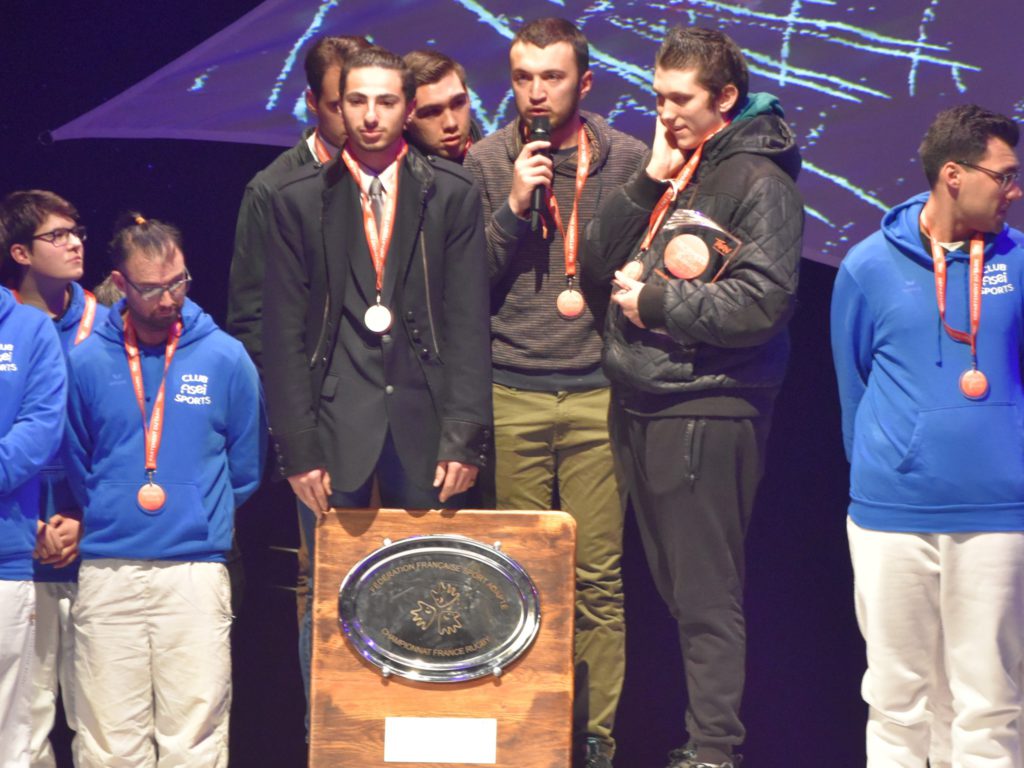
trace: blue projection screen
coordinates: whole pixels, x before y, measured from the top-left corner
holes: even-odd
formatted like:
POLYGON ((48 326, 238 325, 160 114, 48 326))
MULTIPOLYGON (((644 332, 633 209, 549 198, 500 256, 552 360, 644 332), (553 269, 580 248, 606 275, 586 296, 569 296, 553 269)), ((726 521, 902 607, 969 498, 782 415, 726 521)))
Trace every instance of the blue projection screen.
POLYGON ((512 32, 526 19, 553 14, 574 20, 589 38, 595 83, 583 107, 608 117, 614 125, 646 141, 652 136, 654 115, 650 81, 653 57, 667 26, 677 24, 719 27, 742 46, 751 68, 751 90, 771 92, 780 98, 803 149, 804 169, 800 184, 808 208, 804 256, 836 264, 848 248, 876 228, 882 211, 926 186, 915 153, 923 131, 938 110, 960 103, 973 102, 1024 119, 1024 71, 1018 44, 1022 27, 1020 0, 908 0, 892 1, 774 0, 662 2, 627 0, 516 2, 509 0, 421 0, 417 2, 268 0, 231 26, 115 98, 53 132, 54 139, 102 137, 198 139, 291 146, 306 123, 302 62, 311 41, 322 34, 362 34, 397 53, 433 46, 458 59, 467 68, 476 116, 488 133, 511 119, 514 109, 509 85, 507 51, 512 32))

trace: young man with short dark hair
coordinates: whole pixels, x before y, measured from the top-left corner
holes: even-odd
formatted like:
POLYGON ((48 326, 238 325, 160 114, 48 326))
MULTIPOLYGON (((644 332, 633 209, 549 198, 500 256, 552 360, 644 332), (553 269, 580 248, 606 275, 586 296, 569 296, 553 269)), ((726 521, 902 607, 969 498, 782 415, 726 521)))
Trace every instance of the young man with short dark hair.
POLYGON ((563 18, 542 18, 526 23, 515 35, 508 55, 517 116, 511 123, 473 146, 465 162, 482 192, 492 295, 491 340, 495 418, 495 484, 498 509, 552 509, 557 501, 577 521, 576 721, 575 764, 595 768, 610 767, 614 750, 613 727, 625 670, 625 634, 621 571, 623 507, 608 436, 609 387, 600 366, 601 344, 599 321, 605 307, 585 300, 576 276, 579 242, 599 203, 625 182, 641 162, 646 147, 579 106, 593 84, 587 39, 577 27, 563 18))
POLYGON ((416 84, 415 106, 407 126, 407 134, 410 141, 426 155, 436 155, 461 164, 472 144, 481 138, 480 130, 472 117, 464 67, 452 58, 436 50, 417 50, 404 55, 404 61, 413 73, 416 84))
MULTIPOLYGON (((65 418, 66 376, 60 342, 53 324, 44 313, 19 303, 12 292, 0 285, 0 764, 26 768, 32 764, 32 720, 36 593, 33 583, 33 551, 48 559, 62 557, 63 545, 40 518, 40 471, 50 462, 60 445, 65 418)), ((65 227, 50 227, 50 214, 35 208, 20 211, 24 216, 7 216, 5 208, 0 220, 0 270, 9 261, 11 249, 34 249, 38 244, 58 248, 72 241, 65 227)))
POLYGON ((787 325, 795 303, 804 211, 794 181, 801 164, 796 140, 773 96, 748 93, 747 66, 735 41, 714 30, 677 27, 669 31, 656 57, 653 83, 658 118, 651 155, 636 177, 605 201, 588 231, 581 260, 585 278, 595 291, 614 289, 605 332, 604 369, 614 388, 611 415, 614 448, 625 474, 652 576, 678 624, 689 701, 686 716, 689 743, 669 753, 669 768, 734 768, 733 751, 746 735, 739 713, 745 674, 745 622, 743 613, 744 541, 762 471, 773 403, 784 376, 789 350, 787 325), (695 234, 691 222, 709 219, 730 236, 704 227, 706 240, 695 234))
MULTIPOLYGON (((0 204, 0 227, 10 233, 4 246, 9 257, 10 278, 7 283, 20 303, 38 308, 53 320, 65 354, 89 337, 95 325, 104 322, 108 310, 78 283, 84 272, 85 228, 78 224, 78 213, 72 204, 52 192, 40 189, 11 192, 0 204)), ((74 635, 71 614, 77 589, 78 549, 82 513, 69 488, 62 459, 58 456, 40 473, 41 491, 40 519, 62 543, 60 554, 35 559, 34 568, 36 599, 36 633, 32 701, 32 768, 56 765, 49 737, 55 720, 57 699, 60 690, 66 721, 73 732, 76 728, 74 712, 74 635)))
POLYGON ((842 409, 845 451, 852 467, 847 527, 855 580, 857 618, 867 646, 867 667, 861 691, 869 707, 866 743, 868 766, 942 766, 1005 768, 1021 765, 1021 661, 1024 656, 1024 465, 1022 361, 1024 354, 1024 234, 1007 226, 1008 210, 1021 197, 1018 125, 1010 119, 972 104, 941 111, 926 133, 918 154, 930 188, 885 213, 880 230, 853 248, 839 267, 832 299, 831 338, 842 409), (952 754, 935 754, 934 745, 950 745, 952 754))
POLYGON ((348 137, 338 160, 321 172, 306 166, 281 179, 273 196, 274 214, 266 280, 265 368, 268 407, 279 467, 301 502, 300 515, 310 545, 315 522, 333 507, 368 507, 375 477, 383 505, 410 508, 458 507, 485 462, 491 419, 488 381, 486 268, 479 200, 471 180, 458 165, 408 146, 401 133, 414 106, 415 82, 400 56, 372 47, 350 56, 341 74, 342 110, 348 137))

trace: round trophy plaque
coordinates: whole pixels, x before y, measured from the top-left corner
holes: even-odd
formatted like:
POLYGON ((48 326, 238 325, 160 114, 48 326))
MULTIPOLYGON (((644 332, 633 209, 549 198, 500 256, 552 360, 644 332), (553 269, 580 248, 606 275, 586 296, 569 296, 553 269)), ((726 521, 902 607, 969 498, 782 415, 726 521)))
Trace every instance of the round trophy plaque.
POLYGON ((539 629, 540 613, 536 587, 523 567, 500 551, 500 543, 490 546, 461 535, 423 535, 386 543, 356 564, 345 577, 339 593, 339 620, 342 632, 360 655, 381 669, 383 676, 397 675, 412 680, 437 683, 465 681, 491 675, 499 677, 504 669, 530 647, 539 629))

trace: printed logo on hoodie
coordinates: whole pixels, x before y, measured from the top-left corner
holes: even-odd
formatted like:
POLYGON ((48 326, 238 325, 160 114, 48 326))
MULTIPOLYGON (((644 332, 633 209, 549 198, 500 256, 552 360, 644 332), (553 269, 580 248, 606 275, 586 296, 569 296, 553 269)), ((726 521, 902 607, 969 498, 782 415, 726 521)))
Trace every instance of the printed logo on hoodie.
POLYGON ((997 295, 1015 292, 1015 286, 1009 281, 1007 266, 1005 263, 990 263, 985 266, 982 291, 983 295, 997 295))
POLYGON ((0 372, 5 372, 14 373, 18 371, 18 367, 14 360, 14 343, 8 343, 0 342, 0 372))
POLYGON ((180 388, 174 398, 174 402, 197 406, 210 405, 212 401, 211 397, 207 394, 209 382, 208 377, 204 374, 182 374, 180 388))

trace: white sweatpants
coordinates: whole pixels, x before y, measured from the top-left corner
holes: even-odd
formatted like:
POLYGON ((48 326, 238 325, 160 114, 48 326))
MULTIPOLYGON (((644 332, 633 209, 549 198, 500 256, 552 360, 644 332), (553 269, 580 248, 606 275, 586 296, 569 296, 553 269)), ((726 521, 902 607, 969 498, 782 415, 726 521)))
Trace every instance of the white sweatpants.
POLYGON ((913 534, 866 530, 848 520, 848 534, 854 571, 857 618, 867 646, 868 668, 863 679, 862 694, 869 707, 867 750, 869 768, 923 768, 930 750, 943 742, 943 733, 933 740, 930 728, 946 718, 933 716, 942 708, 942 664, 947 675, 953 715, 948 741, 952 747, 952 764, 960 768, 1021 768, 1022 658, 1024 660, 1024 533, 913 534))
POLYGON ((31 749, 31 768, 54 768, 57 763, 49 738, 55 721, 58 690, 61 692, 67 724, 75 731, 74 710, 74 635, 71 620, 71 609, 77 590, 77 582, 35 582, 36 612, 35 654, 32 678, 31 720, 32 724, 31 749))
POLYGON ((33 657, 35 592, 32 581, 0 580, 0 768, 27 768, 30 764, 30 729, 31 675, 33 657))
POLYGON ((100 559, 84 561, 80 569, 78 594, 74 607, 77 737, 73 746, 76 768, 225 768, 228 763, 228 735, 231 689, 230 630, 231 624, 230 585, 225 565, 217 563, 100 559))

